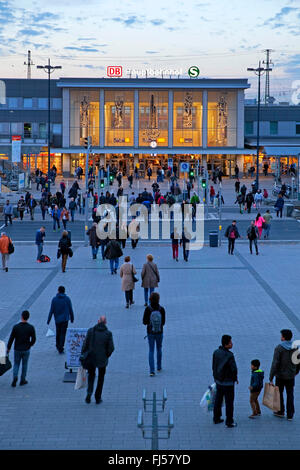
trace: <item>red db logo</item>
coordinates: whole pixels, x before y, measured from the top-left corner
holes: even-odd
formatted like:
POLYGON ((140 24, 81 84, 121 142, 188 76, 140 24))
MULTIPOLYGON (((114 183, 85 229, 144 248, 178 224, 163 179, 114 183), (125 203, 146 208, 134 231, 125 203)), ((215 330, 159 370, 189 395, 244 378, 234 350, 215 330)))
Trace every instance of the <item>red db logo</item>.
POLYGON ((108 66, 107 69, 107 76, 110 77, 122 77, 122 66, 108 66))

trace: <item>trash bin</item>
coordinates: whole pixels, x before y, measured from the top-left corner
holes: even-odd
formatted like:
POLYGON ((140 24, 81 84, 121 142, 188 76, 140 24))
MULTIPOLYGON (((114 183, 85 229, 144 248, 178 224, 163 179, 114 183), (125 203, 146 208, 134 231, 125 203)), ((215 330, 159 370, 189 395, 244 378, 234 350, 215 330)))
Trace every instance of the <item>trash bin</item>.
POLYGON ((294 205, 292 204, 285 204, 285 209, 286 217, 292 217, 292 214, 294 209, 294 205))
POLYGON ((218 247, 218 232, 216 231, 212 231, 210 232, 209 233, 209 246, 212 247, 218 247))

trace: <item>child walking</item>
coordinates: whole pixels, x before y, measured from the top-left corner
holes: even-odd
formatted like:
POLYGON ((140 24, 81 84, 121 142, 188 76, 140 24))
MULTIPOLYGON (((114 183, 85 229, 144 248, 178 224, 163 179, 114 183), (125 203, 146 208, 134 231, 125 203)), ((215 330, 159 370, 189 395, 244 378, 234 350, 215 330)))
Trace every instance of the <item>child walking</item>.
POLYGON ((255 419, 256 417, 261 415, 260 404, 259 406, 258 398, 263 387, 264 373, 260 368, 260 362, 257 358, 251 361, 251 380, 249 389, 250 391, 250 403, 252 410, 252 414, 248 417, 251 419, 255 419))

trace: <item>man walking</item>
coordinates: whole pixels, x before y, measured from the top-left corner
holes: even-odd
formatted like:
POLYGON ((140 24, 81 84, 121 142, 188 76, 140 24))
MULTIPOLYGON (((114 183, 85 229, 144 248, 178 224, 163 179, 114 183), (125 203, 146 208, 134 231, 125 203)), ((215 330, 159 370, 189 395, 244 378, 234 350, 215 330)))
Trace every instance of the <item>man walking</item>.
POLYGON ((36 233, 36 238, 35 243, 37 246, 37 262, 41 262, 40 259, 41 256, 43 251, 43 246, 45 235, 45 228, 43 225, 36 233))
POLYGON ((238 385, 237 368, 234 356, 230 349, 232 349, 233 345, 231 336, 227 335, 223 335, 221 341, 221 345, 218 349, 214 351, 212 365, 214 379, 216 383, 216 395, 215 399, 213 420, 216 425, 225 421, 221 419, 222 413, 222 405, 223 399, 225 396, 226 416, 226 425, 229 429, 237 426, 233 419, 234 405, 234 387, 235 381, 238 385))
POLYGON ((74 321, 74 315, 70 298, 65 294, 65 286, 59 286, 57 295, 52 299, 49 315, 48 317, 47 324, 49 325, 53 314, 54 316, 56 327, 56 348, 61 355, 64 351, 65 338, 69 320, 73 323, 74 321))
POLYGON ((225 234, 225 237, 228 238, 228 254, 229 254, 233 255, 235 243, 235 241, 237 238, 241 238, 236 225, 236 220, 233 220, 231 225, 227 227, 225 234))
POLYGON ((74 221, 74 217, 75 211, 77 207, 77 205, 75 201, 74 197, 71 197, 71 199, 69 205, 69 210, 71 214, 71 219, 73 223, 74 221))
POLYGON ((265 219, 264 234, 264 239, 269 238, 269 235, 271 226, 271 222, 272 216, 269 209, 267 209, 265 214, 263 216, 264 221, 265 219))
POLYGON ((279 387, 280 395, 280 411, 274 413, 276 417, 284 418, 285 414, 285 410, 283 394, 284 389, 286 389, 287 399, 287 420, 292 421, 294 414, 294 393, 295 377, 299 372, 300 368, 300 364, 295 361, 293 356, 297 354, 297 348, 293 348, 292 343, 292 331, 288 329, 283 329, 281 332, 281 343, 275 348, 270 373, 269 379, 272 384, 274 376, 275 378, 275 385, 279 387))
POLYGON ((88 382, 87 395, 85 400, 88 405, 91 401, 91 396, 93 392, 96 370, 98 367, 98 380, 95 395, 96 404, 100 404, 102 401, 102 392, 108 359, 114 351, 114 346, 112 333, 107 329, 106 325, 107 321, 105 316, 101 316, 97 325, 89 329, 86 336, 82 349, 81 354, 88 352, 90 352, 93 359, 93 365, 88 368, 88 382))
POLYGON ((13 207, 9 200, 7 200, 5 205, 4 206, 4 210, 3 208, 5 219, 5 226, 8 226, 8 219, 10 223, 12 226, 12 223, 13 207))
POLYGON ((254 243, 255 248, 256 252, 256 255, 258 255, 258 249, 257 240, 259 236, 259 234, 257 226, 255 225, 255 221, 251 221, 251 225, 248 227, 247 232, 247 236, 249 240, 249 246, 251 255, 252 253, 252 244, 254 243))
POLYGON ((34 212, 35 208, 37 205, 37 203, 33 196, 34 195, 31 195, 28 203, 31 219, 32 220, 34 220, 34 212))
POLYGON ((13 327, 7 346, 7 354, 9 354, 11 348, 14 341, 14 357, 13 378, 12 387, 16 387, 18 379, 18 374, 21 361, 22 361, 22 370, 21 375, 20 386, 25 385, 28 383, 26 379, 28 364, 30 353, 30 348, 35 344, 36 340, 36 335, 34 327, 28 323, 28 320, 30 315, 28 311, 24 310, 21 315, 21 321, 13 327))
POLYGON ((165 324, 165 310, 159 303, 160 297, 157 292, 152 292, 150 296, 150 306, 146 307, 143 318, 143 324, 147 326, 147 334, 149 346, 149 356, 150 376, 155 376, 154 353, 155 345, 156 343, 157 357, 157 372, 160 372, 162 369, 162 351, 163 331, 163 327, 165 324))

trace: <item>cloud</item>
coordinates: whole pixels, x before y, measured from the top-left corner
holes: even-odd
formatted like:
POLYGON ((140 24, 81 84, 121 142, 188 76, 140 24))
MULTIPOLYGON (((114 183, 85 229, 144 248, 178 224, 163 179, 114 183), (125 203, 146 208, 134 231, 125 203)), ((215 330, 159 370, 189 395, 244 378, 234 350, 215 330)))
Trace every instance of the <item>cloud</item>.
POLYGON ((97 70, 105 70, 105 67, 100 65, 98 66, 97 66, 93 64, 79 64, 78 67, 91 69, 95 70, 99 69, 97 70))
POLYGON ((73 50, 81 52, 99 52, 99 50, 95 48, 93 48, 89 46, 76 47, 74 46, 67 46, 63 48, 66 50, 73 50))
POLYGON ((34 22, 38 22, 48 20, 57 20, 60 18, 59 15, 48 12, 44 12, 42 13, 38 13, 32 16, 32 21, 34 22))
POLYGON ((148 50, 150 51, 145 51, 146 54, 157 54, 158 52, 159 51, 154 51, 148 50))
POLYGON ((29 29, 25 29, 19 30, 19 34, 23 35, 24 36, 35 36, 42 35, 45 33, 41 31, 37 31, 32 29, 27 28, 29 29))
POLYGON ((165 21, 161 19, 152 19, 154 20, 150 20, 150 23, 155 26, 158 26, 165 23, 165 21))
POLYGON ((134 25, 141 24, 142 22, 136 15, 132 15, 124 19, 120 17, 116 17, 112 18, 113 21, 121 23, 126 26, 129 27, 133 26, 134 25))
POLYGON ((12 6, 10 2, 5 0, 0 0, 0 21, 11 22, 13 22, 15 19, 14 14, 11 12, 14 11, 12 6))
POLYGON ((299 11, 299 8, 291 7, 283 7, 275 16, 268 19, 263 23, 264 26, 267 25, 271 24, 275 22, 279 22, 282 21, 283 18, 288 15, 292 12, 299 11))

